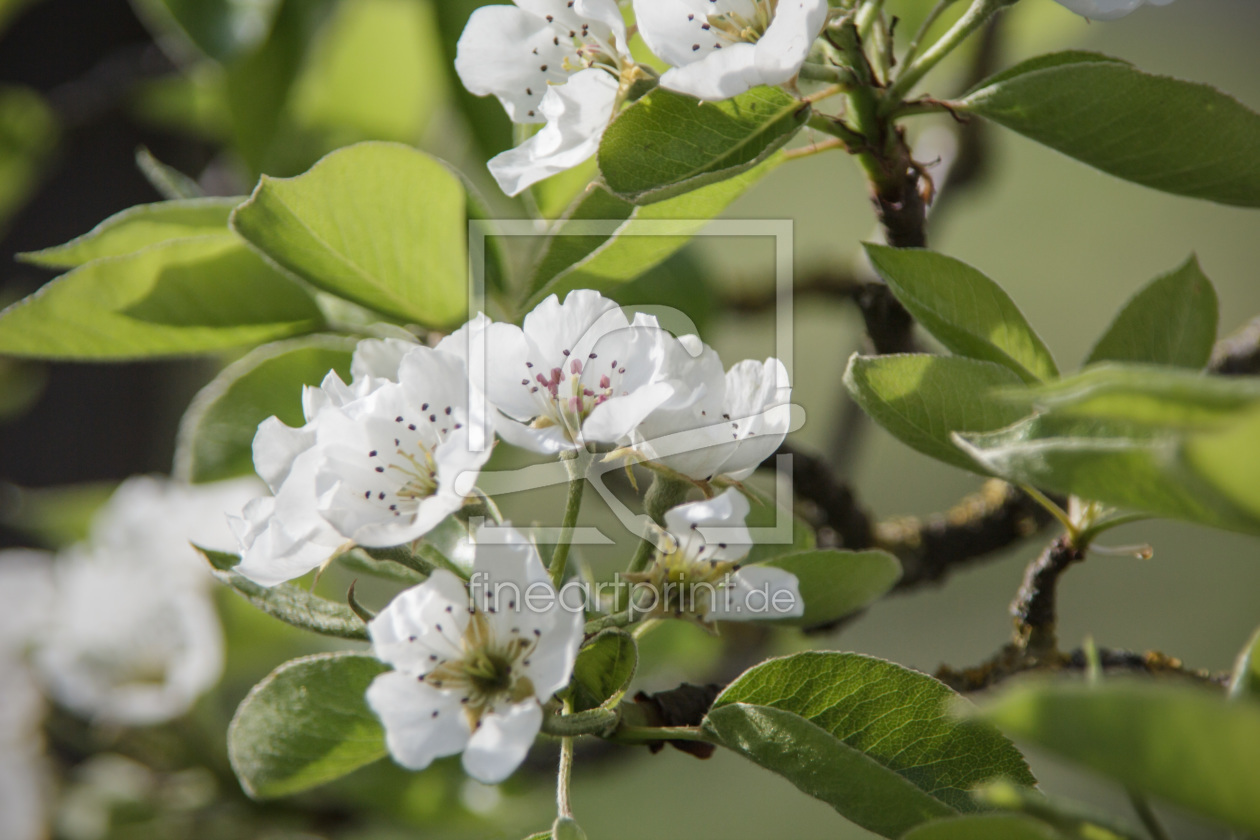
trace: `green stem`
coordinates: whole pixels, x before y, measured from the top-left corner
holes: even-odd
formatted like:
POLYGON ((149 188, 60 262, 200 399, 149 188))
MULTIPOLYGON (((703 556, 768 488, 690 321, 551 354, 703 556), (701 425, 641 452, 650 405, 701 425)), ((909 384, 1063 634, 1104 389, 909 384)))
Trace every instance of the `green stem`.
POLYGON ((1128 794, 1132 805, 1140 820, 1153 840, 1171 840, 1170 836, 1155 814, 1145 796, 1135 791, 1130 790, 1128 794))
POLYGON ((586 459, 574 452, 571 457, 563 458, 569 477, 568 489, 565 512, 559 539, 554 549, 549 569, 551 581, 558 590, 563 582, 573 533, 580 509, 585 481, 586 459))
POLYGON ((628 609, 594 619, 586 623, 584 631, 588 636, 611 627, 623 627, 634 622, 633 614, 628 609))
POLYGON ((881 112, 887 113, 897 108, 916 84, 942 60, 1001 9, 1010 4, 1015 0, 974 0, 970 8, 963 15, 940 39, 913 61, 906 65, 892 86, 888 89, 881 105, 881 112))
MULTIPOLYGON (((557 781, 557 805, 558 817, 573 817, 570 801, 570 787, 574 757, 574 746, 572 737, 563 737, 561 741, 561 745, 557 781)), ((566 714, 571 711, 571 703, 567 700, 564 705, 566 714)))
POLYGON ((947 9, 955 4, 959 0, 938 0, 934 7, 930 10, 915 35, 902 58, 902 66, 912 64, 918 53, 923 41, 934 24, 947 9))
POLYGON ((850 151, 862 148, 865 144, 865 138, 860 134, 854 131, 842 122, 822 114, 814 114, 809 119, 807 125, 811 128, 839 139, 850 151))
POLYGON ((628 726, 620 726, 614 733, 611 739, 628 743, 640 743, 664 740, 702 741, 710 740, 700 727, 690 726, 662 727, 628 726))

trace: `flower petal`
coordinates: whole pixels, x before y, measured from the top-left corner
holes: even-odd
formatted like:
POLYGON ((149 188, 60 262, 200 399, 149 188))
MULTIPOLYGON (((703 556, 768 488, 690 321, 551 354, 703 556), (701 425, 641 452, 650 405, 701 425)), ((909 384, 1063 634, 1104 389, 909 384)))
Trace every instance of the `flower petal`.
POLYGON ((469 595, 460 579, 448 570, 438 569, 424 582, 401 593, 368 624, 374 655, 398 670, 414 676, 426 674, 441 661, 462 657, 462 650, 457 643, 469 622, 469 595))
POLYGON ((756 65, 756 45, 751 43, 735 43, 710 52, 702 59, 686 65, 673 67, 661 76, 661 87, 693 96, 703 101, 719 101, 733 97, 763 83, 762 77, 756 65))
POLYGON ((470 776, 486 784, 496 784, 505 780, 519 767, 541 728, 542 708, 533 700, 512 705, 504 712, 489 714, 482 718, 480 727, 473 733, 464 750, 463 767, 470 776))
POLYGON ((799 617, 804 614, 804 603, 796 576, 784 570, 768 566, 753 565, 744 567, 727 578, 726 585, 717 594, 715 603, 710 604, 705 616, 709 620, 739 621, 769 619, 781 619, 799 617))
POLYGON ((666 530, 678 541, 680 550, 686 555, 694 557, 701 555, 700 548, 704 546, 703 559, 724 561, 735 560, 747 554, 753 542, 744 520, 750 511, 748 500, 736 488, 728 488, 725 492, 713 498, 674 507, 665 513, 666 530))
POLYGON ((394 670, 377 676, 367 690, 366 697, 369 706, 381 721, 385 730, 387 748, 396 762, 411 770, 424 770, 434 759, 460 752, 468 743, 471 732, 469 724, 456 692, 439 690, 409 675, 394 670))
POLYGON ((826 22, 828 10, 827 0, 778 0, 774 18, 764 34, 756 44, 755 64, 762 84, 775 85, 786 83, 797 75, 826 22))

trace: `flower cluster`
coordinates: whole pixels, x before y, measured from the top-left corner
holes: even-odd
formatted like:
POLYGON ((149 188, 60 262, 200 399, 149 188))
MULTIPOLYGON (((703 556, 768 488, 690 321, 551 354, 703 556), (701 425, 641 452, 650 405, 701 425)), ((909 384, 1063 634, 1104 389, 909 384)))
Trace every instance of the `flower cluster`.
POLYGON ((356 349, 349 386, 333 371, 318 388, 307 388, 303 399, 306 424, 292 429, 273 417, 261 423, 254 441, 254 466, 273 494, 252 500, 232 523, 242 550, 238 573, 268 587, 304 575, 351 546, 392 547, 416 541, 479 494, 474 484, 497 436, 513 445, 544 454, 570 453, 594 445, 614 446, 621 455, 697 481, 743 479, 781 443, 788 430, 790 388, 785 367, 776 359, 743 361, 725 372, 716 353, 694 336, 673 337, 648 315, 628 318, 614 302, 590 290, 576 290, 561 301, 551 295, 527 315, 521 327, 478 316, 432 348, 395 339, 362 341, 356 349))
MULTIPOLYGON (((466 88, 475 95, 496 95, 515 124, 545 124, 524 143, 491 159, 489 169, 504 192, 514 196, 538 181, 584 162, 595 153, 604 130, 638 83, 656 75, 630 57, 626 25, 615 0, 516 0, 515 5, 482 6, 473 13, 458 43, 455 68, 466 88)), ((728 99, 758 85, 790 83, 797 75, 828 16, 827 0, 635 0, 633 5, 639 33, 659 58, 674 66, 659 79, 662 86, 706 100, 728 99)))
MULTIPOLYGON (((709 495, 714 482, 734 486, 779 446, 788 430, 790 389, 785 368, 777 359, 743 361, 727 371, 714 351, 693 335, 674 337, 648 315, 627 316, 617 304, 589 289, 543 300, 518 326, 478 316, 432 347, 395 339, 361 341, 354 355, 349 385, 332 371, 319 387, 304 390, 305 425, 292 429, 273 417, 261 423, 254 441, 255 467, 273 493, 250 501, 232 523, 241 547, 240 574, 265 586, 298 577, 353 546, 392 548, 413 545, 444 521, 462 522, 470 564, 437 569, 423 583, 402 593, 368 624, 375 654, 394 669, 377 678, 367 696, 385 727, 389 749, 400 764, 418 770, 438 757, 462 752, 466 771, 483 782, 499 782, 518 766, 542 724, 545 703, 568 683, 584 629, 587 600, 559 598, 560 571, 544 569, 535 547, 509 525, 473 525, 464 505, 491 508, 475 485, 496 438, 537 453, 587 462, 596 447, 659 471, 667 482, 693 483, 709 495), (478 583, 472 594, 455 569, 478 583)), ((730 486, 720 496, 665 511, 659 552, 629 582, 664 593, 656 606, 635 601, 629 615, 688 618, 700 622, 798 616, 803 608, 795 577, 777 569, 738 566, 753 544, 745 520, 750 508, 740 489, 730 486)))

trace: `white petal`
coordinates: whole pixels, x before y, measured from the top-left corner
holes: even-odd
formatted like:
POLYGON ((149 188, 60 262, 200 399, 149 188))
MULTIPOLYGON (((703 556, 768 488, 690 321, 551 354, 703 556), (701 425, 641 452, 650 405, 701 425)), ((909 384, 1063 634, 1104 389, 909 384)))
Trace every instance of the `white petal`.
POLYGON ((297 429, 285 425, 275 416, 266 419, 259 426, 252 443, 253 462, 257 473, 275 494, 292 469, 294 459, 314 445, 315 432, 310 426, 297 429))
POLYGON ((756 45, 749 43, 736 43, 709 52, 703 59, 684 66, 672 68, 662 75, 660 82, 662 87, 693 96, 703 101, 719 101, 733 97, 763 83, 760 72, 756 66, 756 45))
POLYGON ((619 83, 610 73, 593 68, 574 73, 566 83, 550 86, 536 109, 547 119, 546 125, 533 136, 520 145, 489 160, 488 169, 505 193, 514 196, 539 181, 580 164, 596 153, 601 135, 612 117, 619 83))
POLYGON ((610 398, 593 409, 582 426, 582 438, 589 442, 615 443, 625 437, 652 411, 669 399, 674 393, 674 386, 665 382, 656 382, 637 389, 628 395, 610 398))
POLYGON ((736 481, 746 477, 779 447, 790 428, 791 416, 790 401, 791 391, 785 366, 777 358, 768 358, 763 364, 749 359, 739 363, 726 374, 726 393, 724 413, 729 416, 731 438, 738 441, 737 449, 722 466, 722 473, 736 481))
POLYGON ((779 0, 774 18, 764 34, 757 42, 755 61, 761 84, 776 85, 786 83, 797 75, 826 22, 828 7, 827 0, 779 0))
POLYGON ((652 52, 666 63, 675 66, 683 66, 704 58, 724 42, 714 29, 706 27, 708 15, 730 11, 725 3, 713 3, 708 0, 634 0, 635 19, 640 33, 652 52))
POLYGON ((497 323, 490 326, 485 333, 487 361, 483 367, 470 369, 474 384, 483 390, 490 403, 504 413, 522 420, 528 420, 540 414, 542 403, 533 390, 537 385, 534 377, 540 374, 547 375, 542 354, 522 329, 514 325, 497 323))
POLYGON ((464 750, 463 767, 470 776, 486 784, 496 784, 505 780, 519 767, 541 728, 542 709, 535 701, 511 705, 507 710, 484 716, 477 731, 473 733, 464 750))
POLYGON ((594 291, 582 289, 570 292, 562 304, 555 295, 550 295, 525 316, 522 328, 542 358, 531 360, 548 367, 565 365, 571 358, 585 359, 597 343, 607 335, 626 329, 630 324, 616 303, 594 291))
POLYGON ((459 658, 462 654, 458 643, 468 623, 469 595, 459 578, 447 570, 438 569, 424 582, 401 593, 368 624, 374 656, 399 670, 415 676, 427 673, 441 661, 459 658))
POLYGON ((460 752, 468 743, 470 732, 468 720, 455 692, 438 690, 412 676, 394 670, 377 676, 369 687, 366 696, 369 706, 381 721, 385 730, 386 744, 395 761, 409 770, 423 770, 435 759, 460 752))
POLYGON ((53 555, 49 552, 26 549, 10 549, 0 551, 0 592, 5 593, 6 606, 0 612, 0 660, 5 662, 18 654, 43 631, 48 621, 48 614, 54 603, 53 570, 53 555))
MULTIPOLYGON (((1078 14, 1097 20, 1113 20, 1125 16, 1134 11, 1143 4, 1143 0, 1056 0, 1062 5, 1078 14)), ((1163 0, 1159 5, 1164 5, 1172 0, 1163 0)))
POLYGON ((458 42, 455 63, 456 72, 467 89, 477 95, 493 94, 500 100, 512 121, 519 123, 544 122, 541 104, 551 84, 563 84, 570 75, 563 68, 567 58, 572 65, 578 63, 572 41, 567 36, 567 31, 524 9, 505 5, 491 5, 478 8, 473 12, 458 42))
POLYGON ((708 560, 736 560, 746 555, 753 542, 745 523, 749 508, 748 500, 736 488, 730 488, 714 498, 677 506, 665 512, 666 529, 678 542, 685 555, 708 560))
POLYGON ((799 583, 795 575, 781 569, 767 566, 746 566, 729 576, 724 587, 718 591, 715 601, 706 613, 708 619, 734 621, 794 618, 804 614, 804 602, 799 590, 799 583))
POLYGON ((418 346, 415 342, 411 342, 399 339, 366 339, 358 342, 352 358, 351 372, 355 380, 372 379, 397 380, 400 362, 408 352, 418 346))
POLYGON ((584 20, 596 22, 595 34, 602 39, 607 40, 607 35, 611 35, 616 51, 624 56, 628 56, 626 28, 624 18, 615 0, 577 0, 572 4, 574 12, 584 20))

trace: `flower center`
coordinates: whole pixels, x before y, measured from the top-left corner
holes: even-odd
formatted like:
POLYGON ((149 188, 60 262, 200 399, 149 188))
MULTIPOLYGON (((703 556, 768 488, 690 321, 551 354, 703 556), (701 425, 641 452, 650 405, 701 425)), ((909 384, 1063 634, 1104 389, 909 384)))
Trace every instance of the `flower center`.
MULTIPOLYGON (((529 387, 539 404, 539 413, 531 424, 535 428, 562 427, 570 441, 581 442, 581 428, 584 421, 596 407, 617 394, 626 369, 614 359, 607 368, 600 367, 597 353, 591 353, 585 361, 571 357, 570 351, 564 350, 565 363, 551 369, 549 374, 535 373, 533 379, 524 378, 521 385, 529 387)), ((531 374, 536 368, 532 362, 525 362, 531 374)))
MULTIPOLYGON (((498 638, 485 613, 474 608, 462 636, 448 639, 462 655, 442 662, 421 679, 438 689, 461 692, 461 701, 472 728, 476 729, 484 715, 494 713, 501 702, 518 703, 535 695, 535 689, 521 666, 528 666, 530 657, 537 645, 538 631, 529 636, 523 636, 518 628, 512 628, 506 638, 498 638)), ((440 624, 434 627, 440 633, 444 632, 440 624)))
POLYGON ((752 14, 747 16, 734 11, 710 15, 707 18, 707 25, 701 27, 716 34, 720 39, 728 43, 749 42, 756 42, 764 35, 774 17, 778 0, 754 0, 752 14))
POLYGON ((709 545, 699 540, 699 533, 693 530, 693 538, 686 550, 672 534, 663 534, 664 546, 660 549, 652 566, 644 572, 624 576, 631 583, 647 584, 654 595, 643 594, 653 602, 645 604, 654 614, 678 616, 706 613, 728 583, 729 576, 739 570, 740 563, 705 559, 706 553, 712 553, 709 545))
POLYGON ((462 423, 453 422, 452 408, 436 409, 425 403, 422 407, 423 417, 413 423, 408 417, 400 415, 394 418, 393 436, 390 440, 381 439, 378 446, 367 453, 370 462, 383 484, 365 490, 363 496, 365 500, 385 506, 394 517, 414 514, 422 501, 436 494, 438 489, 437 466, 434 450, 452 429, 462 428, 462 423), (428 426, 422 430, 420 424, 428 426))

